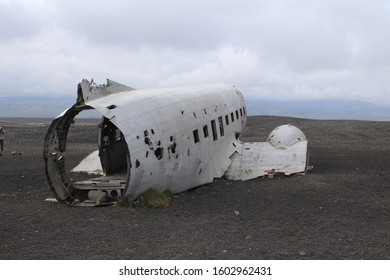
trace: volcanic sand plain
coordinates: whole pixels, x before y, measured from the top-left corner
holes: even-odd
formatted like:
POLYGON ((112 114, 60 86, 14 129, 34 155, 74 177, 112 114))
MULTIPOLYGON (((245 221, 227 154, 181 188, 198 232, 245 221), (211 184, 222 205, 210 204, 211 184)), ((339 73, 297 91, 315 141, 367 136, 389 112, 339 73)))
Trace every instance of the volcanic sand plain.
MULTIPOLYGON (((172 196, 168 207, 161 209, 113 206, 105 207, 72 207, 62 203, 45 201, 52 196, 44 175, 43 145, 45 135, 51 120, 15 119, 0 119, 0 124, 6 128, 5 150, 0 157, 0 259, 338 259, 390 259, 390 122, 357 121, 351 120, 313 120, 282 117, 250 116, 241 138, 244 141, 265 141, 269 133, 279 125, 289 123, 299 127, 309 139, 309 164, 312 168, 304 175, 277 175, 273 179, 261 178, 245 181, 230 181, 224 178, 217 179, 212 183, 172 196)), ((67 165, 74 166, 86 155, 97 148, 97 122, 79 119, 71 128, 68 139, 67 165)))

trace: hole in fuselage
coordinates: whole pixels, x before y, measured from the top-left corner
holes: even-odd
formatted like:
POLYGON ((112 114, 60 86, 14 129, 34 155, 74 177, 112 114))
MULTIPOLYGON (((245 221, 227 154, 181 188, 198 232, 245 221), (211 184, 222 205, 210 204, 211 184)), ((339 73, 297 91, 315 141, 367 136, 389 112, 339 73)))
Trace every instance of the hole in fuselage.
POLYGON ((105 174, 108 175, 123 174, 127 173, 127 169, 128 147, 122 132, 110 121, 104 117, 101 126, 100 130, 99 149, 99 154, 102 167, 105 174))

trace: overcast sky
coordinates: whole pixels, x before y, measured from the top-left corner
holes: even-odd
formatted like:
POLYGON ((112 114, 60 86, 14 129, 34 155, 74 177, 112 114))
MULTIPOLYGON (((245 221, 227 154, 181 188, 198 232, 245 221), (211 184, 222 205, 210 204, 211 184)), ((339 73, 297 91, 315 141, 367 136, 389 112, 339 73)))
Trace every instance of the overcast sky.
POLYGON ((83 1, 77 0, 0 0, 0 96, 11 95, 76 95, 76 86, 83 78, 92 79, 103 85, 107 78, 138 88, 190 85, 213 82, 222 82, 234 85, 240 89, 246 98, 271 99, 353 99, 390 105, 390 1, 380 0, 210 0, 138 0, 83 1))

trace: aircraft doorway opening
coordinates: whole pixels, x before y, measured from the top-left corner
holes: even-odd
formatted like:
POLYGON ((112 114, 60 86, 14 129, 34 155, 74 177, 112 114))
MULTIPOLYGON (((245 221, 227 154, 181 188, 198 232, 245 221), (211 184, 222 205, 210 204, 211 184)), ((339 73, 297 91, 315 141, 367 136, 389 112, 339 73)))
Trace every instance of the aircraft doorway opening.
POLYGON ((122 132, 111 122, 106 118, 104 117, 102 122, 100 125, 99 150, 99 154, 103 170, 106 175, 113 175, 126 174, 127 170, 127 161, 128 147, 122 132))
POLYGON ((65 201, 73 205, 89 205, 93 206, 111 204, 121 199, 129 182, 130 174, 130 154, 123 133, 110 120, 103 116, 99 118, 93 114, 94 118, 89 118, 93 110, 86 110, 76 111, 71 109, 62 116, 53 121, 45 139, 45 145, 44 156, 46 160, 46 173, 49 184, 57 200, 65 201))

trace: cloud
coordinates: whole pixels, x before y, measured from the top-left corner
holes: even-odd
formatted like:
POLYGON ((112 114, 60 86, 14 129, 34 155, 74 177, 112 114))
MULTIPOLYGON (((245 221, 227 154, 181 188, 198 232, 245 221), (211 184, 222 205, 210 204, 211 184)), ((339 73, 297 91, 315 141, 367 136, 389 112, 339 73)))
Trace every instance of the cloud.
POLYGON ((16 38, 25 38, 31 37, 39 33, 41 28, 43 28, 44 24, 44 14, 41 9, 41 5, 39 3, 31 1, 8 1, 0 0, 0 17, 1 21, 0 30, 0 41, 8 40, 16 38))
POLYGON ((250 1, 191 1, 168 0, 164 1, 127 1, 123 0, 101 1, 47 1, 0 0, 0 95, 19 94, 49 94, 54 95, 75 94, 76 84, 84 78, 93 78, 98 82, 104 83, 106 77, 138 88, 164 86, 172 86, 212 82, 223 82, 236 85, 247 97, 269 99, 357 99, 390 105, 389 93, 390 55, 390 1, 348 0, 310 1, 306 0, 250 1))

